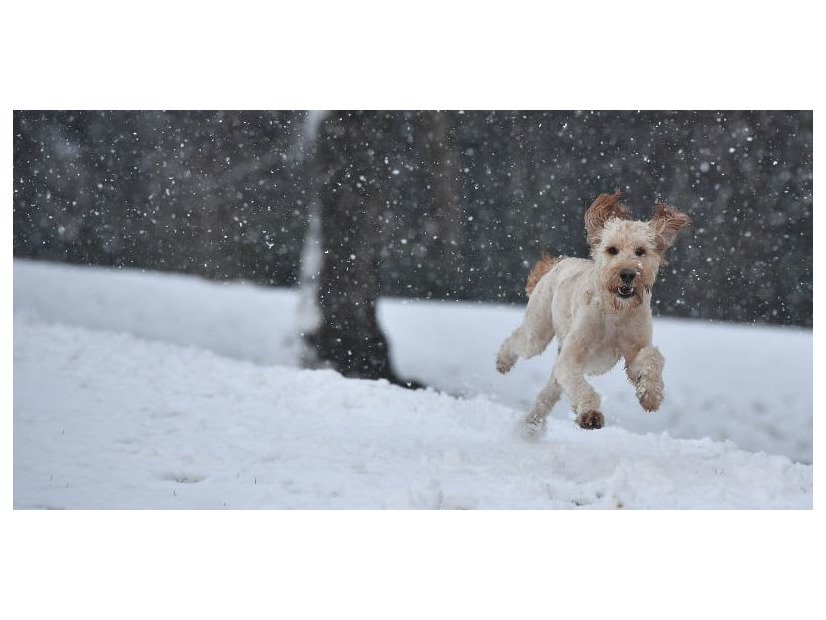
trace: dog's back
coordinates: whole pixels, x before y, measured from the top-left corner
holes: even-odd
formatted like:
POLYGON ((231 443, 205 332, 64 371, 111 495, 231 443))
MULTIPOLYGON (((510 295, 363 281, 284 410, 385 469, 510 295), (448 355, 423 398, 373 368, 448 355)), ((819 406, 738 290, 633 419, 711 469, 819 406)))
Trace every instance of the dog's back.
POLYGON ((565 257, 553 257, 543 252, 540 258, 533 267, 527 279, 525 288, 526 292, 529 297, 542 277, 548 272, 565 257))

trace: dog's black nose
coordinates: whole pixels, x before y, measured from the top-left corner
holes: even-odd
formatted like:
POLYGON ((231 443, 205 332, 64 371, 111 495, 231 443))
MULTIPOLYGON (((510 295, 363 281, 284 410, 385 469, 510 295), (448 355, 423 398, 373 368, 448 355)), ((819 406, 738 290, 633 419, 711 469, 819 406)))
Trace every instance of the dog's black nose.
POLYGON ((624 284, 629 284, 633 281, 636 276, 636 271, 632 269, 625 268, 620 271, 619 275, 624 284))

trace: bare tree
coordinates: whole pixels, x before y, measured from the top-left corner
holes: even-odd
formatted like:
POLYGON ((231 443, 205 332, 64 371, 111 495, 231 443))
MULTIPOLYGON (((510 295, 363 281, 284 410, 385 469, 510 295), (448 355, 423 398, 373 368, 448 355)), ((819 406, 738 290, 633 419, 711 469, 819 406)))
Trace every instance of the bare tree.
POLYGON ((426 173, 422 179, 425 189, 420 190, 428 202, 428 208, 436 222, 436 231, 429 245, 433 248, 429 253, 433 270, 440 275, 441 287, 436 287, 439 281, 432 283, 441 296, 449 295, 459 286, 455 274, 463 274, 466 264, 465 233, 463 223, 463 203, 461 199, 459 151, 456 146, 453 127, 455 120, 446 112, 425 111, 420 114, 418 126, 423 145, 422 159, 427 162, 426 173))
POLYGON ((320 169, 319 203, 320 207, 320 228, 323 252, 318 292, 322 320, 317 332, 308 336, 319 357, 345 376, 376 379, 383 378, 402 385, 417 386, 414 382, 401 381, 392 368, 387 339, 377 320, 376 306, 379 290, 379 261, 381 241, 381 217, 387 201, 387 189, 391 174, 387 163, 395 119, 393 113, 371 112, 335 112, 328 115, 320 127, 317 145, 317 159, 320 169))

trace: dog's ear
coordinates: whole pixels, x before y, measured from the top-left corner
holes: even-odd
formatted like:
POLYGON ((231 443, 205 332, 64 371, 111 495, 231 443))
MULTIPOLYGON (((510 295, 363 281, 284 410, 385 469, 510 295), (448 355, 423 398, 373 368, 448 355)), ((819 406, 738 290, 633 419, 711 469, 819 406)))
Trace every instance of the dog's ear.
POLYGON ((655 234, 655 241, 657 252, 661 254, 669 247, 671 246, 677 234, 682 228, 691 223, 691 219, 686 215, 675 208, 662 203, 654 206, 654 214, 650 222, 655 234))
POLYGON ((619 204, 619 200, 621 192, 618 190, 612 194, 600 194, 586 211, 584 215, 585 226, 589 245, 593 246, 599 243, 603 227, 608 220, 615 217, 621 219, 625 219, 629 216, 627 210, 619 204))

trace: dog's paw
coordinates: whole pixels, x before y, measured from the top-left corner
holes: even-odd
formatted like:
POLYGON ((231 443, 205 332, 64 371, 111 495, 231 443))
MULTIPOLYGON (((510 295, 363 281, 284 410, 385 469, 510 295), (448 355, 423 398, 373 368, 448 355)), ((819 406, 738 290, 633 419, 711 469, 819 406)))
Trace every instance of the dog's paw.
POLYGON ((499 351, 496 360, 496 368, 499 373, 505 374, 511 370, 517 360, 517 356, 513 354, 505 353, 503 351, 499 351))
POLYGON ((576 421, 579 426, 584 429, 598 429, 604 427, 604 417, 602 413, 598 411, 593 410, 591 411, 587 411, 578 415, 576 421))
POLYGON ((537 438, 545 432, 546 420, 532 415, 529 415, 519 422, 517 427, 517 431, 520 437, 526 440, 532 440, 537 438))
POLYGON ((640 404, 645 411, 649 412, 653 412, 658 410, 662 401, 663 395, 663 387, 662 383, 654 381, 648 381, 642 380, 637 384, 636 393, 640 404))
POLYGON ((641 350, 629 372, 629 378, 635 386, 638 400, 645 411, 652 412, 659 408, 663 398, 664 390, 662 375, 665 359, 656 347, 650 346, 641 350))

